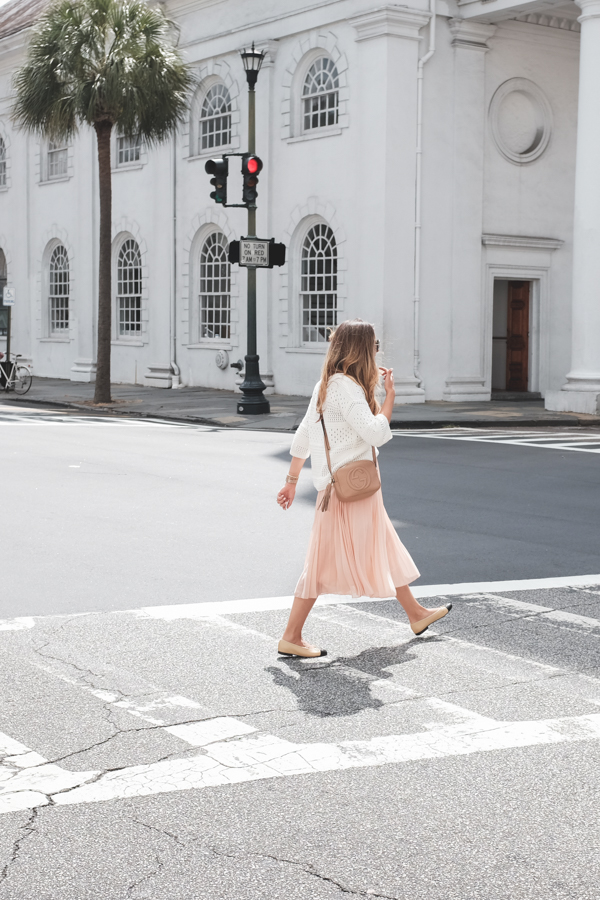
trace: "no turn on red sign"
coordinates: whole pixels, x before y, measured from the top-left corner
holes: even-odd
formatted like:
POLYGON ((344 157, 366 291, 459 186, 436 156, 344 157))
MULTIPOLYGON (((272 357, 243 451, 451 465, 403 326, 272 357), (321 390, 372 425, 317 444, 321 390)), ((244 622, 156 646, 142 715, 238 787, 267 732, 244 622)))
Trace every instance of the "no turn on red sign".
POLYGON ((248 240, 240 239, 240 251, 239 264, 243 266, 256 266, 269 267, 269 248, 270 242, 261 240, 248 240))

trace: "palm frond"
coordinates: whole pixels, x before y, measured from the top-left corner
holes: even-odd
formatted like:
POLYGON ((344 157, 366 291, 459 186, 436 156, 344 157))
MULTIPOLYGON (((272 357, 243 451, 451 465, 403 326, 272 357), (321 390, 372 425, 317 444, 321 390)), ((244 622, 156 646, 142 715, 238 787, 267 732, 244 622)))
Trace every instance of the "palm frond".
POLYGON ((54 0, 40 19, 32 35, 25 64, 14 76, 16 98, 13 109, 13 119, 22 128, 41 133, 52 139, 69 138, 81 124, 108 121, 126 136, 141 136, 149 145, 164 140, 185 116, 193 80, 189 66, 184 62, 172 41, 173 25, 160 8, 148 6, 145 0, 54 0))

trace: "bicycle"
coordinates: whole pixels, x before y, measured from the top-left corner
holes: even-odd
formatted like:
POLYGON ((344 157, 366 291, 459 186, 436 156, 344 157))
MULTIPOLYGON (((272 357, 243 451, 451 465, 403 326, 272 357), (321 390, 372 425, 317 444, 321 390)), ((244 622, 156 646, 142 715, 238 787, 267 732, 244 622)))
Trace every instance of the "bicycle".
POLYGON ((33 377, 29 368, 26 364, 18 362, 21 358, 21 354, 13 355, 10 361, 5 360, 5 354, 0 351, 0 388, 2 386, 5 392, 12 390, 17 394, 22 395, 28 392, 32 384, 33 377))

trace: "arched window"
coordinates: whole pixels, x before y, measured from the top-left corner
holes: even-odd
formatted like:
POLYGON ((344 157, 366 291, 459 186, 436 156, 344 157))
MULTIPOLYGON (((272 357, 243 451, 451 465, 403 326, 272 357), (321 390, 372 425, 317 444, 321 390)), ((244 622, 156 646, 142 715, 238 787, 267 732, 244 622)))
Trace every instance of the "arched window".
POLYGON ((339 79, 336 67, 332 60, 327 57, 320 57, 311 66, 305 78, 302 94, 303 98, 303 130, 307 131, 337 125, 338 121, 338 99, 339 79))
POLYGON ((6 337, 8 329, 8 308, 4 306, 3 299, 4 293, 4 288, 7 283, 7 269, 5 256, 4 252, 0 248, 0 336, 6 337))
POLYGON ((57 245, 52 252, 49 267, 49 296, 50 334, 60 334, 65 332, 69 327, 69 263, 66 249, 61 245, 57 245))
POLYGON ((231 102, 229 93, 224 84, 217 83, 209 89, 204 99, 201 110, 198 154, 214 147, 224 146, 231 143, 231 102))
POLYGON ((134 239, 126 239, 119 250, 117 269, 117 300, 118 328, 119 336, 134 336, 141 334, 141 310, 142 276, 141 256, 138 245, 134 239))
POLYGON ((200 254, 200 279, 199 304, 200 338, 230 339, 230 264, 228 260, 228 245, 225 236, 220 232, 212 232, 202 246, 200 254))
POLYGON ((0 136, 0 187, 5 187, 7 183, 7 175, 6 171, 7 167, 6 160, 6 147, 4 139, 0 136))
POLYGON ((330 227, 323 223, 312 226, 306 236, 302 246, 301 269, 302 342, 310 344, 327 342, 330 327, 337 326, 337 249, 334 234, 330 227))
POLYGON ((49 180, 65 176, 67 173, 68 152, 67 147, 64 143, 59 143, 50 141, 48 145, 47 162, 47 177, 49 180))

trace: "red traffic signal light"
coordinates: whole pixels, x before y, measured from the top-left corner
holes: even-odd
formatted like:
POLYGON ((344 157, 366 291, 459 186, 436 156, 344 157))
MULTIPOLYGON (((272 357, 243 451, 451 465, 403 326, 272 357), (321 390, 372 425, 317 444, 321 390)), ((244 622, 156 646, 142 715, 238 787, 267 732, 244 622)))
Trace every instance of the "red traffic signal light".
POLYGON ((245 154, 242 158, 243 190, 242 198, 245 205, 251 207, 256 205, 257 192, 256 187, 258 183, 258 175, 261 171, 263 167, 262 159, 252 154, 245 154))

